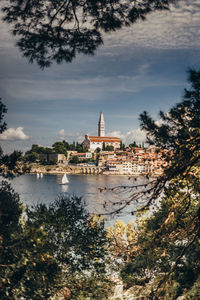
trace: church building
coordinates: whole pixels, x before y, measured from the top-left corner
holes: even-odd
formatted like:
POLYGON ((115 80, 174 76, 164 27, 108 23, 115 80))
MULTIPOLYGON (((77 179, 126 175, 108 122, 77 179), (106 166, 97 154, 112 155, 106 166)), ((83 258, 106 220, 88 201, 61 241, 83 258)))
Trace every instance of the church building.
POLYGON ((114 150, 120 148, 120 138, 116 137, 106 137, 105 134, 105 123, 103 115, 103 114, 101 111, 98 125, 98 136, 93 136, 85 135, 85 139, 82 144, 84 148, 85 148, 88 150, 94 151, 98 148, 103 149, 103 143, 105 146, 113 146, 114 148, 114 150))

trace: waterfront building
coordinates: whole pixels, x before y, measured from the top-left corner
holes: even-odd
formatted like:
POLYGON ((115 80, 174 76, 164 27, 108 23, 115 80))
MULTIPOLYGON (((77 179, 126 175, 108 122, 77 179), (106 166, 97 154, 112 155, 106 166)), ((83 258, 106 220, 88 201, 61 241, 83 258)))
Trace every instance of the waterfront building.
POLYGON ((78 157, 78 159, 80 159, 81 161, 81 159, 85 160, 93 158, 92 157, 92 153, 88 152, 83 152, 85 153, 75 153, 74 152, 73 157, 78 157))

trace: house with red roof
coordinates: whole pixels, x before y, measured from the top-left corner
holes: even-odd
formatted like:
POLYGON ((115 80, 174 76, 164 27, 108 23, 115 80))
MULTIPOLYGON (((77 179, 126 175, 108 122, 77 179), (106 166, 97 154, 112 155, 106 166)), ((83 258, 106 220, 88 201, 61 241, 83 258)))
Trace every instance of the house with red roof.
POLYGON ((113 146, 114 150, 120 148, 120 142, 121 142, 120 138, 116 137, 105 137, 93 136, 85 135, 85 139, 82 144, 84 148, 85 148, 88 150, 94 151, 98 148, 103 149, 103 144, 105 144, 105 147, 109 146, 113 146))
POLYGON ((119 149, 120 147, 120 142, 121 142, 120 138, 116 137, 106 137, 105 134, 105 123, 103 115, 103 113, 101 112, 98 124, 98 136, 95 136, 85 135, 85 138, 82 144, 84 148, 91 151, 95 151, 99 147, 102 151, 103 149, 104 144, 106 149, 107 146, 112 146, 114 150, 119 149))

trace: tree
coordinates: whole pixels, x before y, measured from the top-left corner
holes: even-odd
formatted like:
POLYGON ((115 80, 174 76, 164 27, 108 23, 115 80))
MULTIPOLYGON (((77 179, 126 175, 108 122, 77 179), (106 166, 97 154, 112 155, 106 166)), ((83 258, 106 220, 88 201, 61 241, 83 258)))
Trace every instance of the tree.
POLYGON ((103 42, 102 34, 105 32, 115 31, 132 24, 139 20, 145 20, 146 15, 157 10, 169 9, 169 5, 177 0, 168 0, 134 1, 128 0, 124 1, 120 0, 84 0, 80 1, 76 0, 59 0, 55 1, 43 0, 39 1, 29 0, 8 0, 1 10, 4 12, 4 21, 13 25, 13 34, 19 37, 17 44, 24 56, 28 58, 30 63, 37 62, 41 68, 50 66, 54 60, 59 64, 63 61, 70 62, 74 59, 77 53, 81 53, 89 55, 93 55, 95 51, 103 42))
POLYGON ((122 150, 125 151, 126 149, 126 147, 124 143, 122 145, 122 150))
MULTIPOLYGON (((20 161, 22 160, 22 153, 19 151, 14 151, 12 154, 8 155, 4 155, 2 149, 0 145, 0 175, 6 178, 11 178, 15 176, 17 174, 21 174, 27 170, 28 170, 27 166, 25 165, 20 165, 20 161)), ((7 112, 7 108, 6 107, 2 102, 0 98, 0 134, 4 132, 7 129, 7 125, 4 121, 3 123, 4 114, 7 112)))
POLYGON ((161 150, 163 159, 168 163, 167 167, 163 168, 163 173, 160 177, 151 179, 150 181, 147 175, 147 181, 139 186, 141 190, 138 190, 138 184, 113 188, 112 186, 112 190, 128 189, 126 190, 134 191, 129 198, 123 199, 118 202, 118 207, 114 212, 119 212, 132 203, 134 203, 135 207, 132 211, 133 215, 135 211, 147 209, 150 205, 156 204, 157 199, 165 190, 172 179, 176 179, 180 177, 180 179, 190 178, 192 176, 191 169, 199 164, 200 134, 199 136, 200 120, 200 72, 193 69, 188 70, 189 75, 188 79, 191 84, 191 89, 189 90, 185 89, 185 93, 183 97, 183 101, 177 104, 166 113, 161 111, 159 115, 160 120, 159 124, 150 117, 146 111, 140 115, 141 125, 142 130, 146 130, 147 134, 147 142, 152 145, 161 150))
MULTIPOLYGON (((174 285, 174 289, 171 289, 171 297, 176 297, 186 291, 193 294, 194 298, 198 295, 199 279, 199 267, 197 254, 200 250, 198 241, 200 234, 200 215, 199 202, 200 192, 199 188, 200 176, 200 121, 199 117, 200 111, 200 72, 190 68, 188 78, 191 84, 191 88, 185 90, 183 101, 175 106, 166 114, 160 111, 160 115, 162 122, 161 126, 155 123, 145 111, 141 116, 142 128, 148 132, 148 142, 158 147, 164 151, 165 159, 169 162, 169 166, 165 169, 162 177, 157 181, 153 196, 164 190, 165 195, 162 200, 160 209, 150 219, 147 223, 148 238, 151 244, 153 239, 157 252, 152 263, 152 269, 161 271, 165 273, 160 280, 155 294, 158 296, 163 290, 163 283, 166 286, 165 293, 169 293, 170 279, 174 285), (168 245, 166 245, 166 236, 168 241, 168 245), (190 282, 187 281, 191 275, 190 282), (161 260, 158 265, 159 258, 161 260)), ((156 201, 152 198, 148 200, 147 205, 154 203, 156 201)))
POLYGON ((0 219, 1 228, 0 233, 1 242, 0 247, 0 262, 1 286, 0 295, 2 299, 19 299, 22 297, 25 299, 48 299, 58 293, 64 288, 70 289, 71 299, 84 299, 80 297, 87 297, 89 291, 93 295, 97 295, 95 299, 101 299, 106 296, 110 286, 106 273, 107 240, 103 221, 97 217, 89 215, 85 208, 85 203, 81 198, 75 197, 62 197, 58 199, 48 207, 45 205, 41 204, 31 209, 27 208, 25 218, 22 214, 22 206, 19 201, 19 197, 10 187, 7 183, 4 183, 0 191, 1 200, 0 205, 1 214, 0 219), (87 290, 88 284, 96 288, 93 290, 87 290))
POLYGON ((109 282, 106 276, 105 263, 106 251, 106 234, 103 221, 96 217, 91 217, 85 209, 85 204, 82 198, 74 197, 62 197, 51 204, 49 208, 44 205, 39 205, 33 210, 27 210, 28 219, 25 229, 27 236, 31 236, 34 241, 30 254, 31 281, 34 288, 30 291, 32 295, 40 292, 40 296, 46 293, 49 297, 52 293, 60 289, 64 286, 70 290, 71 294, 71 299, 78 299, 80 294, 87 295, 88 291, 84 284, 88 280, 93 284, 101 277, 102 281, 97 288, 99 294, 106 292, 100 290, 104 284, 109 282), (59 275, 51 273, 59 270, 59 266, 62 266, 59 275), (36 265, 35 269, 31 267, 33 260, 36 265), (55 280, 56 278, 60 280, 57 283, 55 280), (39 263, 39 269, 36 267, 39 263), (41 275, 41 267, 43 271, 41 275), (35 250, 38 255, 35 255, 35 250), (52 280, 54 275, 54 282, 52 280))
POLYGON ((131 223, 126 224, 121 220, 116 220, 113 226, 108 228, 107 231, 107 235, 109 239, 109 249, 114 259, 120 259, 120 261, 125 262, 130 262, 135 255, 136 252, 138 252, 137 242, 138 240, 138 233, 134 222, 129 222, 131 223))
POLYGON ((22 253, 21 249, 23 244, 21 237, 22 227, 20 223, 20 218, 22 214, 22 207, 19 200, 19 196, 17 195, 6 181, 2 181, 0 187, 0 287, 1 285, 0 294, 0 299, 14 299, 13 295, 11 291, 15 284, 15 279, 20 276, 17 266, 19 259, 22 259, 22 253), (11 298, 8 296, 11 295, 11 298))
POLYGON ((129 148, 133 148, 138 147, 137 143, 134 141, 132 142, 134 143, 129 144, 129 148))
POLYGON ((33 144, 30 150, 26 152, 26 156, 28 154, 32 154, 33 152, 39 154, 49 154, 54 153, 54 150, 53 149, 48 147, 38 146, 37 144, 33 144))
POLYGON ((39 160, 39 154, 36 152, 31 152, 30 154, 26 154, 23 159, 26 163, 27 162, 33 163, 39 160))
MULTIPOLYGON (((62 197, 47 207, 41 204, 34 207, 25 209, 18 196, 7 182, 3 180, 0 185, 0 298, 9 300, 18 299, 48 299, 58 293, 63 294, 69 299, 76 300, 88 297, 88 288, 91 297, 99 300, 107 297, 111 285, 106 273, 107 243, 106 234, 103 220, 98 217, 90 216, 85 208, 86 206, 82 198, 75 197, 62 197)), ((16 157, 13 156, 7 160, 7 167, 13 170, 14 162, 16 157)), ((38 146, 36 145, 31 148, 38 151, 38 146)), ((0 111, 3 113, 4 109, 0 111)))
POLYGON ((83 148, 82 144, 79 144, 77 141, 75 149, 78 153, 82 153, 87 152, 87 149, 83 148))
POLYGON ((95 151, 96 153, 100 153, 101 152, 101 148, 99 147, 97 147, 95 151))
POLYGON ((64 154, 67 158, 67 151, 66 144, 63 142, 55 142, 52 146, 55 153, 62 154, 64 154))
POLYGON ((129 263, 124 265, 121 272, 121 276, 126 283, 145 285, 143 289, 146 298, 157 299, 176 299, 183 294, 188 299, 199 299, 200 277, 200 266, 198 257, 200 252, 200 246, 199 242, 200 234, 200 190, 199 188, 200 180, 200 72, 193 69, 188 71, 191 88, 185 90, 183 101, 177 104, 166 113, 160 112, 160 124, 156 123, 145 111, 140 117, 142 129, 147 130, 148 142, 162 150, 163 156, 169 164, 163 171, 163 175, 140 186, 138 193, 135 186, 127 187, 123 187, 123 189, 129 188, 133 190, 131 197, 123 202, 117 203, 121 205, 115 212, 118 212, 132 203, 136 204, 132 211, 140 218, 150 207, 151 216, 146 218, 142 225, 138 227, 138 239, 137 246, 139 250, 137 255, 129 263), (161 199, 157 200, 160 195, 161 199))

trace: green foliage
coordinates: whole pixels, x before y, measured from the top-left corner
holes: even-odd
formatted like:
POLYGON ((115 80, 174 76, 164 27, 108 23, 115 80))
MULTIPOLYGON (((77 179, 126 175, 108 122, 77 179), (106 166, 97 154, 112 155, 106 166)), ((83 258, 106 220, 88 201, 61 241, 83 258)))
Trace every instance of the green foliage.
MULTIPOLYGON (((63 279, 67 287, 71 290, 72 299, 77 299, 77 295, 81 295, 83 287, 83 283, 88 280, 94 285, 99 275, 106 280, 105 271, 105 263, 104 259, 106 254, 106 239, 104 225, 102 221, 93 217, 92 219, 85 209, 85 204, 81 198, 73 197, 64 198, 62 197, 53 203, 52 203, 49 208, 43 205, 37 206, 34 211, 28 210, 28 220, 27 224, 28 234, 29 236, 29 231, 34 232, 38 235, 33 238, 38 243, 39 251, 41 246, 41 248, 44 252, 43 257, 51 258, 56 257, 57 266, 62 266, 63 279), (82 283, 82 287, 73 283, 73 282, 77 280, 82 283)), ((85 294, 88 292, 85 288, 85 294)), ((46 282, 49 282, 48 277, 46 282)))
POLYGON ((31 153, 44 154, 49 154, 54 153, 54 150, 48 147, 46 147, 38 146, 37 144, 33 144, 31 149, 25 153, 27 154, 25 155, 33 154, 31 153))
POLYGON ((70 63, 76 56, 76 54, 81 53, 89 55, 93 55, 95 51, 103 42, 102 36, 104 32, 116 31, 123 27, 129 26, 139 20, 145 20, 146 15, 155 11, 169 8, 170 3, 175 3, 177 0, 153 0, 149 1, 143 0, 139 1, 105 0, 101 0, 65 1, 61 0, 53 1, 45 0, 37 1, 31 0, 27 1, 23 0, 7 0, 3 7, 4 16, 4 20, 13 26, 13 34, 19 37, 17 44, 24 56, 28 58, 30 63, 37 62, 40 67, 49 67, 53 61, 58 63, 65 62, 70 63))
POLYGON ((23 159, 26 163, 27 162, 33 163, 39 160, 39 154, 35 152, 31 152, 31 153, 24 156, 23 159))
POLYGON ((22 205, 20 204, 19 197, 13 190, 10 186, 6 181, 2 181, 0 188, 0 287, 1 285, 0 294, 0 299, 14 299, 14 294, 13 290, 17 279, 20 275, 22 271, 18 265, 19 260, 24 258, 23 257, 21 249, 23 245, 23 241, 21 237, 22 227, 20 223, 20 218, 22 214, 22 205))
MULTIPOLYGON (((15 151, 10 155, 4 155, 1 146, 0 149, 0 175, 6 178, 11 178, 15 176, 16 174, 18 175, 22 173, 26 170, 26 166, 20 166, 19 163, 22 157, 22 153, 19 151, 15 151)), ((2 131, 5 131, 7 127, 7 125, 4 121, 3 123, 4 114, 7 112, 7 108, 6 107, 2 102, 0 97, 0 134, 4 132, 2 131)))
MULTIPOLYGON (((73 142, 73 144, 70 144, 65 141, 61 141, 63 142, 55 142, 52 146, 52 148, 40 146, 36 145, 38 144, 33 144, 31 149, 28 151, 26 153, 24 157, 24 161, 33 162, 37 162, 35 161, 39 160, 39 154, 43 154, 47 155, 47 162, 51 162, 49 163, 54 164, 57 162, 55 160, 51 159, 51 161, 49 161, 48 154, 64 154, 67 158, 67 151, 76 151, 79 153, 83 153, 87 151, 87 150, 82 147, 82 144, 77 143, 73 142)), ((46 163, 46 158, 45 160, 41 158, 40 161, 41 162, 46 163)))
POLYGON ((136 227, 137 227, 135 223, 131 222, 127 224, 126 224, 121 220, 116 220, 113 226, 108 228, 107 231, 107 236, 109 240, 109 249, 114 259, 118 259, 119 257, 122 262, 130 262, 131 260, 135 255, 138 251, 137 243, 138 239, 138 233, 136 227))
POLYGON ((3 177, 8 178, 12 178, 16 175, 19 175, 23 173, 27 169, 25 165, 20 165, 20 163, 22 160, 22 152, 20 151, 15 151, 9 155, 4 155, 0 156, 0 172, 2 172, 3 177))
POLYGON ((110 280, 101 274, 93 273, 89 274, 91 275, 86 275, 80 276, 80 274, 78 274, 69 279, 69 289, 72 290, 72 295, 71 299, 78 300, 88 300, 93 299, 97 300, 108 299, 108 295, 112 292, 113 289, 110 280), (76 287, 76 289, 73 288, 76 287))
POLYGON ((55 142, 52 146, 54 150, 55 153, 60 154, 64 154, 67 158, 67 151, 66 144, 63 142, 55 142))
POLYGON ((126 147, 124 143, 123 144, 121 140, 120 143, 120 150, 121 150, 125 151, 126 149, 126 147))
POLYGON ((126 263, 122 268, 120 272, 120 275, 127 289, 134 285, 142 285, 142 286, 149 281, 146 275, 145 271, 145 265, 146 267, 145 261, 141 260, 142 259, 138 259, 133 262, 126 263))
POLYGON ((100 153, 101 152, 101 148, 97 147, 95 151, 96 153, 100 153))
POLYGON ((159 125, 145 112, 140 116, 142 129, 147 130, 148 132, 148 142, 164 150, 173 150, 173 157, 171 152, 167 158, 167 159, 172 161, 172 167, 167 170, 167 176, 173 171, 171 175, 172 179, 177 173, 184 174, 188 167, 191 166, 197 162, 199 158, 200 138, 199 139, 200 133, 200 99, 199 95, 200 91, 200 71, 196 71, 192 69, 188 71, 189 75, 188 79, 192 85, 190 90, 185 89, 185 93, 182 102, 174 106, 169 112, 165 114, 161 111, 160 113, 161 125, 159 125))
MULTIPOLYGON (((161 120, 159 125, 145 112, 140 116, 142 129, 146 129, 149 143, 163 150, 163 155, 169 166, 165 168, 162 176, 153 182, 156 185, 152 185, 145 190, 140 191, 141 195, 146 198, 146 204, 142 206, 146 208, 151 208, 151 215, 142 222, 138 222, 138 240, 136 245, 138 250, 129 262, 125 263, 121 271, 121 276, 127 286, 145 284, 146 298, 157 299, 176 299, 183 294, 188 299, 199 299, 199 282, 200 266, 199 262, 200 244, 200 188, 200 111, 200 71, 189 70, 189 80, 191 84, 191 89, 185 90, 183 101, 176 105, 165 114, 161 111, 160 116, 161 120), (160 200, 157 199, 160 194, 161 196, 160 200)), ((143 215, 142 209, 140 215, 138 213, 138 219, 143 215)), ((133 193, 132 201, 136 200, 133 193)))
POLYGON ((1 283, 0 295, 1 299, 19 299, 22 297, 25 299, 48 299, 53 296, 66 287, 70 290, 71 295, 71 299, 79 299, 90 294, 92 298, 98 295, 96 299, 101 299, 101 295, 106 295, 109 284, 106 273, 106 263, 105 259, 107 255, 106 245, 107 241, 103 221, 95 216, 91 217, 86 210, 84 201, 80 198, 76 197, 62 197, 58 199, 48 207, 42 204, 36 206, 32 208, 27 208, 26 213, 22 211, 22 207, 19 201, 19 197, 5 181, 1 186, 0 193, 0 266, 1 283), (90 290, 86 289, 90 284, 90 290), (93 290, 94 285, 97 288, 93 290))
POLYGON ((87 149, 83 148, 82 144, 79 144, 77 141, 75 150, 79 153, 83 153, 87 152, 87 149))
POLYGON ((129 144, 129 147, 132 148, 139 147, 137 143, 134 141, 132 142, 134 143, 129 144))

